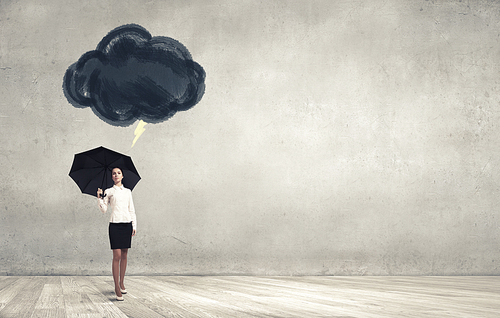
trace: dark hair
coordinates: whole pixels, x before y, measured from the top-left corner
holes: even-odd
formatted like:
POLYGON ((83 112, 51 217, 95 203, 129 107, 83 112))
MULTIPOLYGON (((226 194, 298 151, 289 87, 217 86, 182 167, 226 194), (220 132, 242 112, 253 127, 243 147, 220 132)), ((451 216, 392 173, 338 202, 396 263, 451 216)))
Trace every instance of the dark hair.
POLYGON ((111 172, 115 169, 119 169, 121 171, 122 175, 123 176, 124 176, 123 171, 124 170, 120 167, 116 166, 112 168, 111 171, 111 172))

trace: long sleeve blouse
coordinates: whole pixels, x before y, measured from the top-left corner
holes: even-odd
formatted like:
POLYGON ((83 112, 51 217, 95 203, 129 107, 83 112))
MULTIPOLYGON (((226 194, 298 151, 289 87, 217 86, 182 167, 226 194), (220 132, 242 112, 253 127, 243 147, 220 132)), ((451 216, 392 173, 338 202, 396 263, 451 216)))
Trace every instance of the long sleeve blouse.
POLYGON ((132 222, 133 229, 136 230, 136 215, 134 206, 132 196, 131 190, 122 186, 119 187, 115 185, 111 188, 109 188, 104 191, 105 197, 103 198, 98 198, 98 206, 102 213, 105 213, 110 205, 112 210, 110 217, 110 223, 127 223, 132 222))

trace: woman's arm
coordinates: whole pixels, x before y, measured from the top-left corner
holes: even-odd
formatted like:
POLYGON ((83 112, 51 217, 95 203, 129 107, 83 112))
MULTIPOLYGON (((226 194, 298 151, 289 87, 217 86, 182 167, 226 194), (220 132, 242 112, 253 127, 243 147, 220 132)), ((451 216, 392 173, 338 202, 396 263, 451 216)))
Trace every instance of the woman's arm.
POLYGON ((109 201, 109 197, 107 194, 103 199, 102 197, 102 193, 103 193, 102 189, 98 188, 97 192, 98 202, 98 206, 102 213, 106 213, 108 206, 109 201))
POLYGON ((132 223, 133 229, 132 236, 134 236, 136 232, 136 222, 137 224, 135 209, 133 201, 131 192, 130 191, 129 202, 129 206, 128 204, 129 210, 129 212, 132 219, 132 223))

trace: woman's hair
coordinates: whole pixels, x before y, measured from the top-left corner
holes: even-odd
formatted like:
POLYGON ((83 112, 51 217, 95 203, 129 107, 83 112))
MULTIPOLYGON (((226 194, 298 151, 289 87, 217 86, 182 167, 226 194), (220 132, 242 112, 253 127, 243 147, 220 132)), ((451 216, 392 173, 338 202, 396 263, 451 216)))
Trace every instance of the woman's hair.
POLYGON ((121 171, 122 175, 123 176, 124 176, 123 171, 120 167, 116 166, 112 168, 111 171, 111 172, 115 169, 119 169, 121 171))

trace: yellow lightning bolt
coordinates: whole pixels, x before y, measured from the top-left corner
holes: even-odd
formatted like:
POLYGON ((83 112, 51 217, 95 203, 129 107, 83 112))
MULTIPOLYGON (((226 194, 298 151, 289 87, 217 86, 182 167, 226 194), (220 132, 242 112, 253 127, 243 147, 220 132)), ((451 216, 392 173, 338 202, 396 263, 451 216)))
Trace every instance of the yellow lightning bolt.
POLYGON ((131 148, 135 145, 136 142, 145 130, 144 126, 147 124, 142 120, 140 120, 134 132, 135 136, 134 140, 133 141, 131 148))

